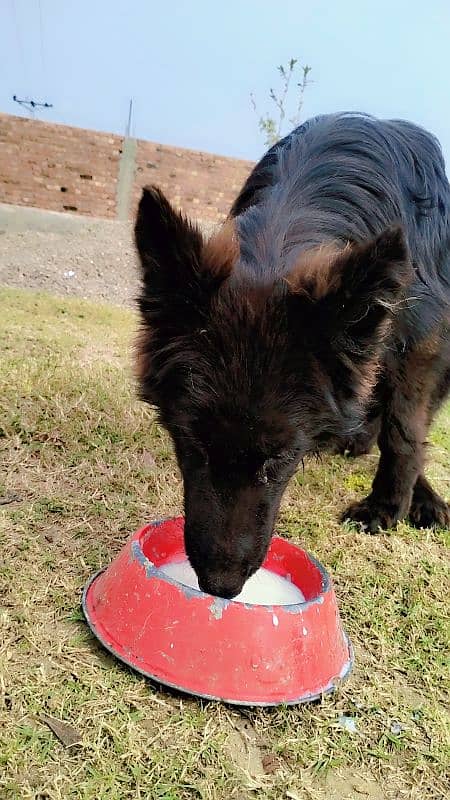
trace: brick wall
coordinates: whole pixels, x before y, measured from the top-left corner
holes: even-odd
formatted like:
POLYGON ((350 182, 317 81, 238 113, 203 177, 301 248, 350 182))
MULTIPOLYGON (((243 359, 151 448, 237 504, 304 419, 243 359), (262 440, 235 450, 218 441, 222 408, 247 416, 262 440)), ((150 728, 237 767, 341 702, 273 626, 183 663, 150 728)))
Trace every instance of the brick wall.
MULTIPOLYGON (((0 114, 0 202, 44 208, 59 211, 77 212, 86 215, 113 218, 117 216, 117 201, 119 169, 124 137, 0 114)), ((134 179, 129 200, 130 215, 134 214, 141 187, 147 183, 155 183, 163 188, 171 200, 186 213, 197 218, 216 221, 224 217, 252 166, 250 162, 138 140, 134 166, 134 179)))
POLYGON ((192 217, 215 221, 225 217, 233 201, 252 167, 252 163, 190 150, 165 146, 145 141, 139 141, 137 149, 135 182, 132 201, 132 209, 136 206, 142 186, 149 183, 155 183, 163 189, 171 201, 192 217))
POLYGON ((76 211, 83 214, 104 217, 114 217, 116 209, 116 190, 119 160, 122 141, 121 137, 0 114, 0 202, 34 206, 59 211, 76 211))

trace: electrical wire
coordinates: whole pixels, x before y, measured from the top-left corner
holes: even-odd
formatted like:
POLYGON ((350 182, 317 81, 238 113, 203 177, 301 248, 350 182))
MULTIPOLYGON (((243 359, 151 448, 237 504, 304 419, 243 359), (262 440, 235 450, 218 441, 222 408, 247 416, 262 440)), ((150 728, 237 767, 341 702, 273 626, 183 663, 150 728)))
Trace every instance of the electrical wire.
POLYGON ((22 77, 24 81, 29 79, 29 74, 27 69, 26 64, 23 45, 21 35, 15 0, 10 0, 10 4, 12 17, 16 35, 17 50, 21 64, 22 68, 22 77))
POLYGON ((42 0, 37 0, 38 4, 39 20, 40 46, 40 50, 42 71, 43 80, 46 81, 46 68, 44 54, 44 44, 43 23, 42 4, 42 0))

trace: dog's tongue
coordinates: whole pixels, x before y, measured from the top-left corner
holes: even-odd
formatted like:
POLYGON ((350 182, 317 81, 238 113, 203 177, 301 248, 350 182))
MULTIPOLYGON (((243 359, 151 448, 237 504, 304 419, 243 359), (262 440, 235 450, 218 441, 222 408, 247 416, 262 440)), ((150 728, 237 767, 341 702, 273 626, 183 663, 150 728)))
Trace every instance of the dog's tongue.
MULTIPOLYGON (((260 568, 256 573, 247 580, 240 594, 233 598, 233 602, 264 605, 289 605, 304 602, 305 598, 300 589, 290 581, 264 568, 260 568)), ((199 589, 197 577, 188 560, 178 562, 169 562, 159 567, 166 575, 191 588, 199 589)))

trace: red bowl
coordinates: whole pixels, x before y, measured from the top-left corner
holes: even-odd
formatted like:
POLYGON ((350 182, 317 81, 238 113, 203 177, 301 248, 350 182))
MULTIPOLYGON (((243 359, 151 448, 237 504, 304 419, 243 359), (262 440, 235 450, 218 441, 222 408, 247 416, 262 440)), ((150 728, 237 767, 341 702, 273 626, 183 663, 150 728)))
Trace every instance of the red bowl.
POLYGON ((279 537, 273 538, 263 567, 277 574, 291 579, 303 592, 306 601, 293 605, 252 605, 218 598, 185 586, 164 574, 160 568, 164 563, 185 558, 183 537, 184 519, 179 518, 152 523, 134 534, 108 568, 94 575, 87 583, 83 597, 83 611, 93 633, 113 655, 140 673, 168 686, 194 695, 241 705, 264 706, 305 702, 332 691, 351 671, 353 660, 352 647, 342 628, 332 583, 322 565, 300 548, 279 537))

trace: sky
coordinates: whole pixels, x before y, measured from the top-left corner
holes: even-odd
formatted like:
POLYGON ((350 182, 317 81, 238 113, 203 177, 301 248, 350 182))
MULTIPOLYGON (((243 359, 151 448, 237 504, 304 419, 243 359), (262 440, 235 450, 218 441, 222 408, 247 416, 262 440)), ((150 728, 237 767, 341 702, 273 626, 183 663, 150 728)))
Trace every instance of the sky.
POLYGON ((54 107, 35 115, 47 121, 120 133, 125 133, 130 98, 133 98, 132 134, 138 138, 256 160, 266 149, 249 96, 253 91, 260 113, 271 111, 269 88, 279 89, 277 66, 295 58, 312 68, 304 99, 303 118, 334 111, 364 111, 380 117, 409 119, 431 130, 441 141, 446 159, 450 164, 450 0, 281 0, 169 0, 165 3, 144 0, 0 0, 0 111, 22 115, 27 113, 11 99, 13 95, 52 103, 54 107))

